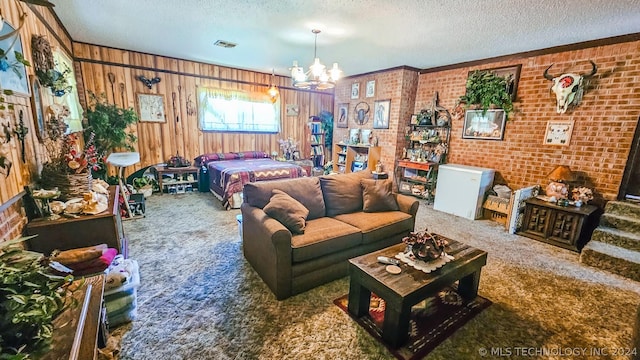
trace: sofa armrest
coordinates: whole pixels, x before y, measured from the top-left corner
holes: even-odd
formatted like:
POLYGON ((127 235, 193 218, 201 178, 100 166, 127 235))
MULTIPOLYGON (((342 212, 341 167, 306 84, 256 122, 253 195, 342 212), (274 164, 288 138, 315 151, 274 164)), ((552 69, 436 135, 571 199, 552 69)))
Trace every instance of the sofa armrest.
POLYGON ((290 231, 278 221, 268 216, 262 209, 243 203, 241 207, 242 219, 242 239, 244 256, 279 300, 291 296, 292 272, 292 252, 291 241, 292 235, 290 231))
POLYGON ((412 216, 413 220, 413 228, 415 228, 415 220, 419 206, 419 201, 414 197, 397 193, 396 194, 396 200, 399 207, 400 211, 404 212, 412 216))

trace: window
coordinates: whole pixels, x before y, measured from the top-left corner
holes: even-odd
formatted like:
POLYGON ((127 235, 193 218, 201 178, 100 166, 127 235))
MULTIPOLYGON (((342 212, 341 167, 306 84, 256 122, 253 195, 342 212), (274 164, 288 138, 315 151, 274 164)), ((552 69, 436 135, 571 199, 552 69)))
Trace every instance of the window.
POLYGON ((235 90, 228 90, 198 87, 197 91, 199 124, 202 131, 256 132, 271 133, 279 133, 280 125, 279 101, 272 103, 267 93, 251 92, 246 92, 235 90))
POLYGON ((72 60, 64 53, 58 47, 53 54, 56 71, 63 73, 65 69, 69 69, 70 73, 66 77, 68 84, 72 90, 61 97, 55 97, 54 102, 68 107, 70 111, 70 116, 66 119, 68 127, 67 131, 71 133, 83 130, 82 126, 83 110, 80 104, 72 60))

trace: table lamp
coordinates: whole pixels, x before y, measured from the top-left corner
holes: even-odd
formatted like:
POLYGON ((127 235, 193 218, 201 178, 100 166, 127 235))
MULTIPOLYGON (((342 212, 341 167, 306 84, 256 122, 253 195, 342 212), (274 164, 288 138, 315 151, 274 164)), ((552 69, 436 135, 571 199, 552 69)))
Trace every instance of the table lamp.
POLYGON ((547 176, 550 181, 549 185, 546 188, 546 195, 550 197, 555 198, 555 200, 563 199, 567 199, 569 194, 568 188, 566 183, 574 180, 574 176, 571 170, 568 166, 564 165, 559 165, 551 172, 547 176))

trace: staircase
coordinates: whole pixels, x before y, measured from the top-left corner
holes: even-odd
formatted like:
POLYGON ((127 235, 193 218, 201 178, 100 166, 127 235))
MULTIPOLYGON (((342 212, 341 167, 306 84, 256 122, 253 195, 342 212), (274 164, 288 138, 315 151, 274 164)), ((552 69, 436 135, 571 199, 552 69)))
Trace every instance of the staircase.
POLYGON ((640 282, 640 205, 629 201, 609 201, 605 207, 605 213, 601 216, 599 225, 594 231, 590 241, 583 248, 580 257, 580 262, 595 267, 635 280, 640 282))

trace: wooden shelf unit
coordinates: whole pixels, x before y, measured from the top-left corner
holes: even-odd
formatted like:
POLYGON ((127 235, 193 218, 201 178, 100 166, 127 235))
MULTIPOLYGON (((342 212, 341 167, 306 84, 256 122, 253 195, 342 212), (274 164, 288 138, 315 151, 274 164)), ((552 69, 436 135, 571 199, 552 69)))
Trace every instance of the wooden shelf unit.
MULTIPOLYGON (((319 118, 314 116, 309 124, 310 134, 310 158, 313 163, 313 168, 322 168, 325 162, 324 158, 325 150, 325 134, 323 130, 322 123, 319 118)), ((311 175, 310 171, 308 175, 311 175)))
POLYGON ((367 169, 367 168, 375 172, 375 167, 381 156, 381 148, 378 146, 358 145, 339 144, 334 144, 333 158, 333 171, 339 173, 349 173, 367 169))

